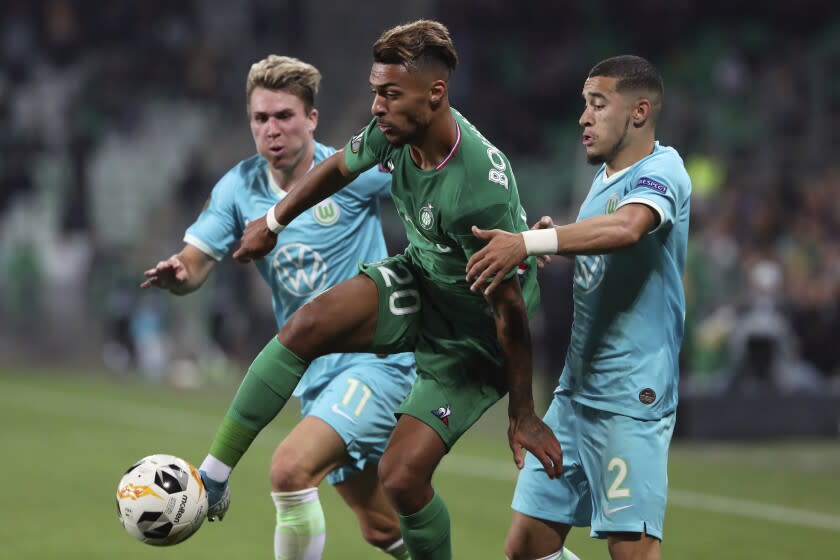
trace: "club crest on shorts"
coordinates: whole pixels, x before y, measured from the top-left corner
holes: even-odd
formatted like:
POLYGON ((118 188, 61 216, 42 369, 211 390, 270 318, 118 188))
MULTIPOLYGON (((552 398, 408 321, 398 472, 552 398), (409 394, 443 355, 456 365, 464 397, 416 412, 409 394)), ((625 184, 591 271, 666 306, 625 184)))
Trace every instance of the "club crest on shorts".
POLYGON ((639 399, 641 403, 646 404, 652 404, 656 398, 656 394, 654 390, 650 388, 644 388, 639 394, 639 399))
POLYGON ((447 426, 449 425, 449 417, 451 413, 450 405, 448 404, 431 411, 432 414, 438 418, 447 426))
POLYGON ((429 203, 428 203, 420 209, 419 214, 419 222, 422 227, 427 230, 431 229, 434 223, 434 216, 432 210, 433 206, 429 203))

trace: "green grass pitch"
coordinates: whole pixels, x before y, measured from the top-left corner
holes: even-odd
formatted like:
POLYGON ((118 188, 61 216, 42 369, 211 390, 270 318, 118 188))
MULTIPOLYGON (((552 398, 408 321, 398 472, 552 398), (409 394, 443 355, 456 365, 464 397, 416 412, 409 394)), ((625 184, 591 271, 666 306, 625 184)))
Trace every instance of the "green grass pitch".
MULTIPOLYGON (((40 560, 42 559, 199 560, 272 557, 273 506, 268 495, 268 465, 273 448, 297 418, 297 405, 293 402, 257 440, 237 469, 232 480, 233 503, 225 522, 205 525, 189 541, 171 548, 153 548, 133 540, 121 529, 116 516, 114 494, 120 475, 134 460, 151 453, 172 453, 199 464, 234 390, 230 385, 186 393, 137 382, 67 373, 59 375, 8 368, 0 373, 0 558, 40 560)), ((799 441, 740 444, 674 443, 670 467, 671 490, 662 557, 682 560, 733 559, 779 560, 837 558, 840 539, 840 443, 799 441)), ((458 444, 436 474, 435 485, 447 501, 453 520, 454 558, 461 560, 503 558, 502 546, 510 516, 509 505, 516 474, 506 445, 504 406, 498 406, 458 444)), ((383 559, 387 556, 369 547, 358 534, 355 520, 332 488, 324 484, 321 492, 327 519, 326 559, 383 559)), ((584 560, 608 559, 605 543, 588 537, 588 530, 574 529, 567 544, 584 560)))

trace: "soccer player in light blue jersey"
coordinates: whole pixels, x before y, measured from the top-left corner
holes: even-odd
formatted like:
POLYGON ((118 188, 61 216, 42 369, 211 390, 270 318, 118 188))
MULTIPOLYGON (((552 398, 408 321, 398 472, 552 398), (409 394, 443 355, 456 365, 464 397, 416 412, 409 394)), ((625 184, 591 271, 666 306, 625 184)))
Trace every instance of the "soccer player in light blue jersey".
POLYGON ((683 334, 685 303, 681 277, 684 270, 689 223, 691 183, 678 152, 655 141, 655 127, 665 93, 660 75, 649 62, 637 56, 619 56, 599 62, 590 72, 582 90, 585 108, 579 122, 583 129, 583 142, 589 162, 600 165, 575 224, 554 227, 550 217, 543 217, 533 230, 520 234, 475 229, 475 235, 490 242, 469 261, 466 272, 474 290, 492 290, 505 273, 529 255, 556 255, 575 256, 573 328, 566 363, 545 420, 554 430, 563 449, 563 476, 553 480, 546 475, 541 464, 529 456, 519 477, 513 501, 514 513, 505 548, 509 559, 556 559, 571 526, 591 526, 591 536, 606 539, 612 559, 659 559, 667 494, 667 455, 674 427, 679 372, 678 357, 683 334))
MULTIPOLYGON (((398 520, 377 477, 377 464, 396 421, 394 413, 408 393, 415 378, 414 359, 410 352, 381 357, 372 354, 330 354, 313 361, 293 394, 300 397, 302 420, 278 446, 271 463, 272 498, 276 506, 275 558, 287 560, 316 560, 322 557, 325 539, 325 521, 317 488, 325 476, 355 513, 365 540, 396 558, 409 558, 401 537, 398 520)), ((309 170, 336 151, 313 140, 319 116, 313 105, 321 77, 317 69, 297 59, 272 55, 252 66, 247 81, 248 116, 258 154, 235 165, 215 186, 208 205, 185 234, 183 251, 147 271, 143 287, 155 286, 182 295, 202 286, 214 264, 230 252, 249 221, 263 216, 309 170)), ((264 258, 254 262, 272 292, 273 309, 280 328, 296 310, 325 290, 358 274, 358 263, 376 261, 388 256, 379 218, 379 198, 390 193, 390 175, 375 168, 358 176, 348 187, 326 199, 292 221, 285 230, 282 242, 264 258)), ((214 491, 214 481, 226 482, 231 470, 220 458, 209 456, 200 467, 209 491, 214 491)), ((218 493, 226 492, 226 485, 218 484, 218 493)))

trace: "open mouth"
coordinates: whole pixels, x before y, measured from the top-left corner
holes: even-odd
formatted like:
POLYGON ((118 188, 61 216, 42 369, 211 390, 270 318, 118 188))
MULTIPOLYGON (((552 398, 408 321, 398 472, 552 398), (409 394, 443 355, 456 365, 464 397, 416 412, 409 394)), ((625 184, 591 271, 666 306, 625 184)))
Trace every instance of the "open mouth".
POLYGON ((592 145, 594 142, 594 138, 590 135, 585 133, 582 137, 582 144, 587 147, 592 145))

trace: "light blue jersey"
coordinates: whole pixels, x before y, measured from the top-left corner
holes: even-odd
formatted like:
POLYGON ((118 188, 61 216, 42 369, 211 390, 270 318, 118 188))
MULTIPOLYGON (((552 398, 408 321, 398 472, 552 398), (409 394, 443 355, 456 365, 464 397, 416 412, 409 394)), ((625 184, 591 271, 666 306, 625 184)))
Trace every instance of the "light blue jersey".
POLYGON ((580 255, 575 258, 574 285, 574 317, 570 344, 558 391, 567 390, 574 401, 598 409, 645 420, 660 419, 676 410, 679 375, 678 357, 683 336, 685 305, 682 277, 685 264, 689 223, 691 183, 680 155, 672 148, 657 144, 650 155, 609 177, 605 176, 606 166, 602 166, 594 178, 591 189, 579 212, 578 220, 611 213, 625 204, 640 203, 653 209, 659 218, 657 227, 633 246, 607 255, 580 255))
MULTIPOLYGON (((293 220, 279 236, 277 245, 265 258, 254 261, 258 270, 271 289, 273 308, 278 326, 282 326, 297 309, 328 288, 357 275, 359 263, 379 260, 388 256, 379 215, 379 198, 388 195, 390 188, 390 175, 375 168, 360 175, 346 187, 293 220)), ((218 261, 231 251, 249 221, 261 217, 286 194, 271 178, 266 160, 258 154, 237 164, 214 187, 209 204, 186 232, 184 240, 218 261)), ((414 359, 411 353, 393 355, 383 359, 371 354, 332 354, 314 360, 296 389, 295 396, 317 393, 337 375, 348 368, 368 365, 377 368, 384 366, 391 371, 387 375, 393 376, 395 370, 404 374, 405 378, 393 381, 398 385, 410 387, 414 377, 414 359)), ((334 153, 334 149, 315 142, 314 161, 316 165, 334 153)))

